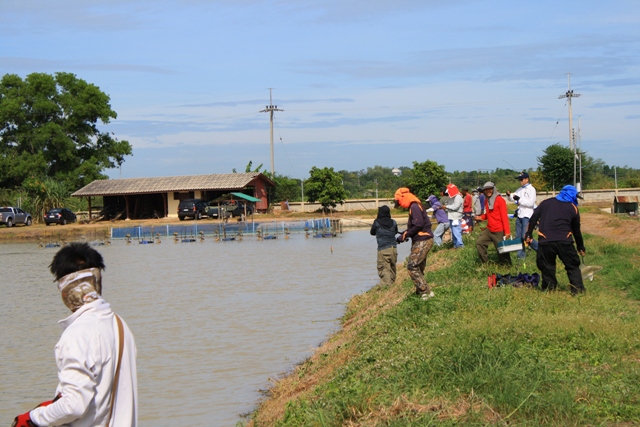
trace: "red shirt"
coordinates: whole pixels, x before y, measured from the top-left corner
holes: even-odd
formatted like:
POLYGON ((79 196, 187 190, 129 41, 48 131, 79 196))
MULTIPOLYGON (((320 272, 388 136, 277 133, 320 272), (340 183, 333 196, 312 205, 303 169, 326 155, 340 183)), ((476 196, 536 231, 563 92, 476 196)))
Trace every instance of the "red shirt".
POLYGON ((473 209, 473 205, 472 198, 471 194, 467 193, 467 194, 468 195, 464 196, 463 207, 463 212, 466 213, 471 213, 473 209))
POLYGON ((480 219, 487 220, 487 227, 492 232, 497 232, 504 231, 504 235, 510 235, 510 226, 507 211, 507 206, 505 201, 502 197, 498 195, 495 200, 493 209, 489 209, 489 198, 485 197, 485 214, 479 216, 480 219))

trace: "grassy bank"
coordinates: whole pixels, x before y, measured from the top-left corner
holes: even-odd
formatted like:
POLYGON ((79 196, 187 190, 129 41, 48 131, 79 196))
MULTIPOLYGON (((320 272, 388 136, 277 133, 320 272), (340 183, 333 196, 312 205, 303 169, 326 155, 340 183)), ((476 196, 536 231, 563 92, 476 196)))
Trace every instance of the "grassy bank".
MULTIPOLYGON (((491 273, 508 273, 504 268, 477 264, 473 235, 463 250, 438 249, 429 255, 427 280, 435 286, 436 298, 424 302, 412 295, 412 284, 403 271, 399 279, 401 283, 391 288, 377 287, 351 301, 343 320, 343 328, 291 374, 275 384, 249 424, 253 426, 338 426, 515 425, 521 426, 640 425, 640 251, 634 245, 620 245, 600 237, 586 235, 587 264, 605 266, 592 282, 586 282, 587 295, 574 298, 569 295, 567 278, 562 267, 558 267, 559 291, 547 293, 532 289, 507 287, 487 290, 486 276, 491 273)), ((535 272, 535 253, 530 253, 525 264, 514 265, 511 271, 535 272)))

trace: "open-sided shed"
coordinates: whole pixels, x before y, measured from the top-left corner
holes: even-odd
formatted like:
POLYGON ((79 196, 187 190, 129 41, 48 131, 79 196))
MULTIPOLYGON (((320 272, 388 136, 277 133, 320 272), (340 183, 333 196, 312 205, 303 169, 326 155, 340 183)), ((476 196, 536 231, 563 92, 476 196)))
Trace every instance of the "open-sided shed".
POLYGON ((96 180, 72 194, 76 197, 86 197, 89 202, 89 209, 91 214, 93 197, 103 197, 103 209, 107 217, 116 217, 132 219, 159 217, 177 217, 177 208, 181 199, 198 198, 208 202, 231 192, 243 194, 256 200, 255 207, 257 211, 266 211, 269 205, 268 192, 268 187, 275 187, 274 182, 264 175, 257 172, 247 173, 215 174, 165 177, 116 179, 110 180, 96 180))
POLYGON ((613 213, 633 213, 637 214, 638 210, 639 200, 637 196, 614 196, 613 209, 613 213))

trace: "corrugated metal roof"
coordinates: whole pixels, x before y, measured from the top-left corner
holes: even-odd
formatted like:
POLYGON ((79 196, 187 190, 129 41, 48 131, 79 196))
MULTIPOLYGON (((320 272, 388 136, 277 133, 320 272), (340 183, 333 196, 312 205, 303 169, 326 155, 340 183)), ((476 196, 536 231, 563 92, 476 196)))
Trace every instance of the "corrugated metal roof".
POLYGON ((615 198, 618 203, 639 203, 639 199, 638 196, 616 196, 615 198))
POLYGON ((242 189, 251 184, 254 179, 261 176, 270 185, 274 185, 268 178, 257 172, 247 173, 217 174, 143 178, 135 178, 104 180, 96 180, 71 195, 76 197, 91 196, 97 196, 162 193, 201 190, 235 190, 242 189))

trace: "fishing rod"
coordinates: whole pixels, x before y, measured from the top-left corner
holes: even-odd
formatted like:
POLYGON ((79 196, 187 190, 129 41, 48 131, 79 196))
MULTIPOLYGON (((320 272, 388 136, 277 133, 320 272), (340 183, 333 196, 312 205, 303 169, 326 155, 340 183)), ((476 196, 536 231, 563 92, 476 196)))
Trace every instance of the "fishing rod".
POLYGON ((368 208, 359 200, 358 201, 367 212, 374 220, 377 219, 377 215, 374 216, 368 208))

